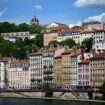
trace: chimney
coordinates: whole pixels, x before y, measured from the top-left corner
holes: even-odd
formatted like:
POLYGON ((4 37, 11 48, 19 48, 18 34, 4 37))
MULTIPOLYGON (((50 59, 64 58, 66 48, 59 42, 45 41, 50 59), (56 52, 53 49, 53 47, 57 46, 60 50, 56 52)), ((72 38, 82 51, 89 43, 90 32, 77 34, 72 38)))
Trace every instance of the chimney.
POLYGON ((85 49, 81 48, 81 56, 82 58, 80 59, 84 60, 84 50, 85 49))
POLYGON ((101 54, 101 50, 99 49, 97 50, 99 55, 101 54))
POLYGON ((94 48, 95 49, 91 49, 91 53, 94 55, 96 53, 96 49, 94 48))
POLYGON ((77 48, 75 45, 73 48, 73 52, 76 56, 76 52, 77 48))
POLYGON ((65 52, 66 51, 69 49, 69 46, 64 45, 65 52))

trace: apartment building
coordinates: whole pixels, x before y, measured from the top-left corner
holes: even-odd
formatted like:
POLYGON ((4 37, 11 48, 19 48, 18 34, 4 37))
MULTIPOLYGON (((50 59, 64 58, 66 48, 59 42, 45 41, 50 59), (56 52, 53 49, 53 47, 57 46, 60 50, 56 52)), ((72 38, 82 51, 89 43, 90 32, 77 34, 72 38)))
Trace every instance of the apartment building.
POLYGON ((93 57, 90 58, 90 83, 91 87, 95 87, 99 88, 103 83, 105 80, 105 51, 104 53, 94 54, 93 57))
POLYGON ((77 76, 78 80, 78 89, 81 90, 85 90, 89 88, 90 88, 90 73, 89 60, 83 60, 80 62, 78 62, 78 78, 77 76))
POLYGON ((81 42, 86 38, 90 38, 91 36, 94 40, 94 44, 100 43, 101 41, 101 43, 105 42, 105 30, 92 30, 90 31, 83 31, 81 32, 80 41, 81 42))
POLYGON ((67 52, 66 50, 63 54, 62 52, 62 66, 61 64, 62 68, 62 88, 65 89, 69 89, 71 86, 71 80, 70 82, 71 77, 70 73, 71 61, 71 52, 69 49, 67 52))
POLYGON ((79 58, 81 54, 81 51, 79 50, 75 50, 75 49, 71 51, 71 59, 70 66, 71 64, 70 68, 70 72, 71 78, 70 77, 71 85, 70 89, 72 90, 76 90, 77 89, 78 81, 78 75, 77 77, 78 73, 78 64, 79 58))
POLYGON ((60 56, 62 55, 58 56, 54 58, 55 60, 54 59, 54 63, 55 77, 55 86, 56 84, 55 88, 60 89, 62 85, 62 56, 60 56))
POLYGON ((30 68, 29 67, 30 72, 30 76, 31 84, 30 83, 31 87, 31 88, 36 89, 42 88, 43 84, 43 52, 41 51, 39 51, 35 53, 31 53, 29 56, 30 68))
POLYGON ((80 30, 77 30, 70 29, 66 30, 62 30, 61 32, 59 32, 58 38, 57 36, 57 41, 60 42, 67 39, 73 39, 77 44, 80 43, 80 30))
POLYGON ((7 63, 9 64, 7 73, 8 79, 8 89, 30 89, 30 83, 29 68, 29 62, 26 60, 12 60, 12 59, 7 63))
POLYGON ((29 35, 29 32, 27 31, 25 32, 13 32, 5 33, 1 33, 1 36, 4 36, 2 37, 7 36, 20 36, 29 35))
POLYGON ((46 31, 44 35, 44 46, 48 46, 49 42, 52 41, 57 41, 58 35, 61 30, 68 30, 69 28, 67 25, 59 23, 53 22, 55 23, 52 23, 46 26, 46 31))
POLYGON ((82 25, 83 30, 87 31, 91 30, 90 31, 95 29, 96 30, 101 30, 105 29, 105 24, 97 21, 92 21, 94 22, 83 22, 82 25))
POLYGON ((4 88, 7 89, 8 87, 8 80, 7 76, 8 64, 8 59, 6 58, 0 58, 0 88, 4 88))
POLYGON ((93 44, 92 49, 95 49, 96 52, 100 51, 101 53, 105 48, 105 41, 103 42, 101 42, 93 44))
POLYGON ((54 77, 55 78, 54 72, 55 74, 54 67, 54 59, 55 51, 58 49, 54 48, 50 48, 52 49, 45 50, 43 54, 43 69, 44 75, 43 73, 44 79, 43 77, 44 81, 44 84, 46 84, 46 83, 50 84, 50 85, 53 89, 55 86, 54 79, 55 81, 54 77))

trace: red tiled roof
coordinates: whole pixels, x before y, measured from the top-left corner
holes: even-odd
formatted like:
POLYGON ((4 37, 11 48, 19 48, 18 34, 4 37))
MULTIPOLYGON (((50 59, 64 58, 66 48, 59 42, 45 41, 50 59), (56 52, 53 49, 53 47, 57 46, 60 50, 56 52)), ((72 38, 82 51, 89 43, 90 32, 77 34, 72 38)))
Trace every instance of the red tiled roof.
POLYGON ((0 62, 7 62, 11 59, 9 57, 0 57, 0 62))
POLYGON ((68 32, 81 32, 79 30, 73 29, 70 29, 66 30, 61 30, 60 34, 61 33, 68 32))
POLYGON ((28 60, 11 60, 10 64, 24 64, 28 63, 28 60))
POLYGON ((55 59, 61 59, 63 57, 60 55, 58 56, 56 56, 55 59))
POLYGON ((89 33, 100 32, 105 32, 105 30, 92 30, 90 31, 81 31, 81 33, 89 33))
POLYGON ((77 63, 80 64, 89 64, 89 60, 84 60, 80 62, 77 63))

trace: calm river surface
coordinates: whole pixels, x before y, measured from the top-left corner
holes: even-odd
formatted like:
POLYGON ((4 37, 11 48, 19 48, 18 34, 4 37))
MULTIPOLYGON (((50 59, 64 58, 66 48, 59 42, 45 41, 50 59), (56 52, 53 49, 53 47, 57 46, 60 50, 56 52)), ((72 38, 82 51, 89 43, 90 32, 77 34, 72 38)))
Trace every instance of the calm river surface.
POLYGON ((37 99, 22 99, 8 98, 0 98, 0 105, 105 105, 105 103, 99 103, 85 102, 79 102, 69 101, 55 100, 51 100, 37 99))

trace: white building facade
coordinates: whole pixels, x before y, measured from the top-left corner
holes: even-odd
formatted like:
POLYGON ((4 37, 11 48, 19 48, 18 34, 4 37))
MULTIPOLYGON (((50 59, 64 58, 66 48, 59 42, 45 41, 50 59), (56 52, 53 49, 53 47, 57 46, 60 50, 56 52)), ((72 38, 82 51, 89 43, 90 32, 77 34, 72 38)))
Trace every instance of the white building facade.
POLYGON ((8 87, 8 80, 7 76, 8 64, 8 60, 6 60, 0 59, 0 88, 4 88, 3 89, 8 87))
POLYGON ((80 43, 80 31, 72 30, 68 30, 70 31, 66 31, 62 32, 64 31, 59 32, 59 34, 57 40, 59 42, 63 41, 67 39, 71 39, 75 40, 75 41, 77 44, 80 43))
POLYGON ((31 84, 30 85, 32 89, 37 89, 42 88, 43 84, 43 55, 42 57, 43 53, 41 52, 35 52, 37 53, 33 53, 29 55, 30 69, 29 67, 30 72, 30 76, 31 84))
POLYGON ((30 80, 29 69, 29 65, 28 61, 22 60, 12 60, 14 61, 10 61, 9 63, 8 72, 7 70, 8 80, 8 89, 30 89, 30 80))

